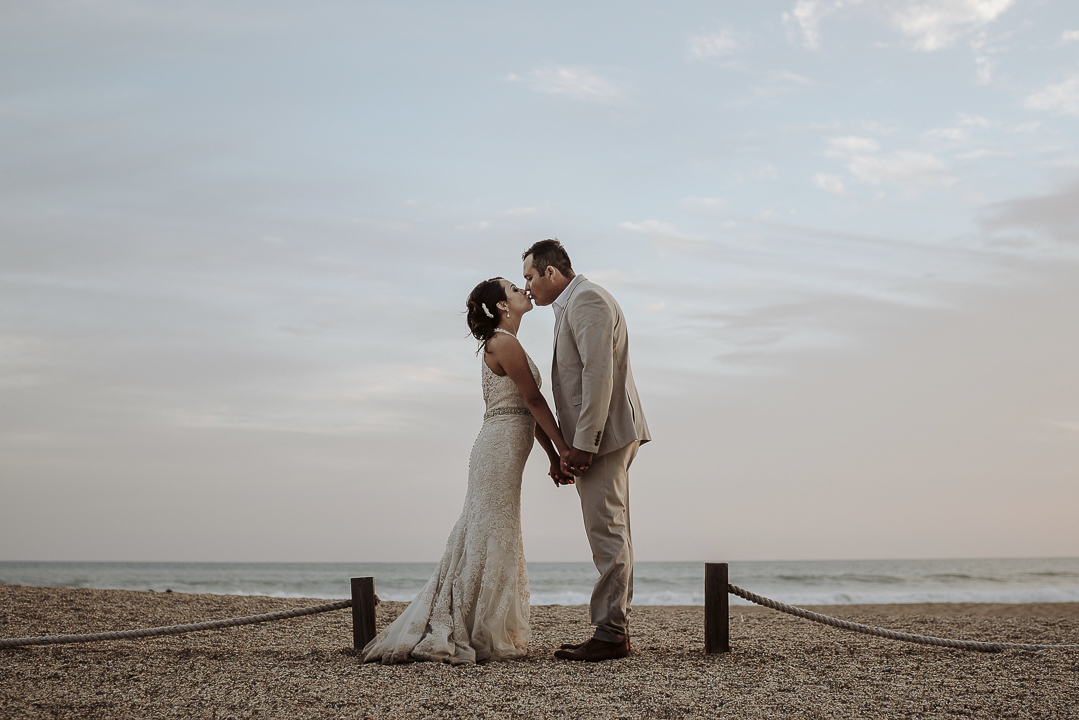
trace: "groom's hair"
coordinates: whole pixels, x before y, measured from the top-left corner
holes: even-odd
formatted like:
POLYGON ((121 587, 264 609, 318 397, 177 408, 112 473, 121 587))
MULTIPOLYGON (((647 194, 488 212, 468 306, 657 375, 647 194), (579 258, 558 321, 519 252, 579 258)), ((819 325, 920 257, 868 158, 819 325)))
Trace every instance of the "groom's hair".
POLYGON ((548 266, 554 266, 565 278, 572 278, 574 274, 569 255, 557 239, 546 239, 535 243, 522 254, 522 261, 532 256, 532 266, 535 271, 541 274, 545 273, 548 266))

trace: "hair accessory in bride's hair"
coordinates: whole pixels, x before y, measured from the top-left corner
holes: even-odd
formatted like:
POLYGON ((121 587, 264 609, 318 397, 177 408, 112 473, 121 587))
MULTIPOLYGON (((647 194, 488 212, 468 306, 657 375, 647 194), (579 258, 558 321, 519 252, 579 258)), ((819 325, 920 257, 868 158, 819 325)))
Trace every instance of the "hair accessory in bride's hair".
POLYGON ((487 317, 493 319, 495 316, 490 312, 485 303, 481 303, 481 306, 483 310, 487 317))

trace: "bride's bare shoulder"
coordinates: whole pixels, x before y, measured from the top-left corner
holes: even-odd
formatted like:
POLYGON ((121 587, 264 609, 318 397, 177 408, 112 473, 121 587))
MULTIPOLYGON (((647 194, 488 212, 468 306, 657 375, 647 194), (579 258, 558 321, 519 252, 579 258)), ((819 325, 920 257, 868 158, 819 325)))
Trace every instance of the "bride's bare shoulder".
POLYGON ((500 332, 496 332, 486 343, 487 351, 498 354, 504 352, 513 350, 521 347, 519 341, 512 335, 500 332))

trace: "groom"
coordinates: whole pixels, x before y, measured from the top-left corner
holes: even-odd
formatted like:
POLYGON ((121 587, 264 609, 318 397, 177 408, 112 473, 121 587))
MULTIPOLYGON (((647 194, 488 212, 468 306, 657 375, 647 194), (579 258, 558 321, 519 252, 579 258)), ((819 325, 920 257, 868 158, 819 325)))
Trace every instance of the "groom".
POLYGON ((633 588, 633 557, 630 531, 628 471, 641 443, 651 440, 630 369, 626 322, 619 305, 607 291, 573 271, 568 253, 557 240, 542 240, 523 253, 526 288, 537 305, 553 307, 555 318, 552 390, 560 427, 570 452, 562 458, 563 483, 578 475, 576 485, 581 501, 586 531, 600 577, 594 588, 590 606, 591 624, 597 626, 592 639, 579 645, 563 645, 555 657, 572 660, 597 661, 628 656, 630 649, 628 618, 633 588))

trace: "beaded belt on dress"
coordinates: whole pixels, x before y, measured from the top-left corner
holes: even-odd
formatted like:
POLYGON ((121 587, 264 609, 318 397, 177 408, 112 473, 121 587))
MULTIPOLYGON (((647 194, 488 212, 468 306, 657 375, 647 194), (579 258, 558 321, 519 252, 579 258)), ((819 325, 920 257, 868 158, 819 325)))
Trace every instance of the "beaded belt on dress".
POLYGON ((485 412, 484 419, 485 420, 498 415, 531 415, 531 411, 526 408, 499 408, 485 412))

